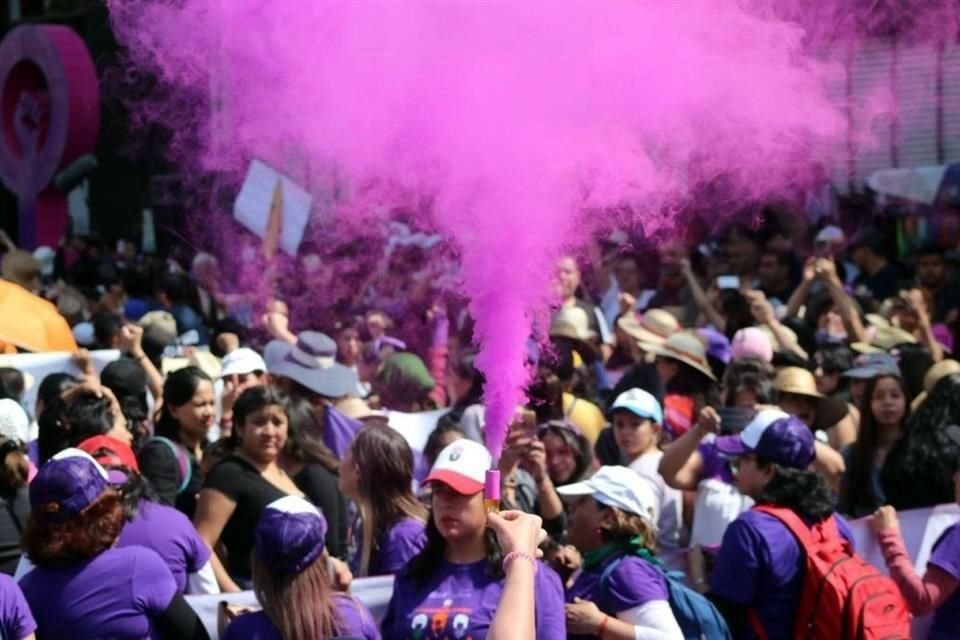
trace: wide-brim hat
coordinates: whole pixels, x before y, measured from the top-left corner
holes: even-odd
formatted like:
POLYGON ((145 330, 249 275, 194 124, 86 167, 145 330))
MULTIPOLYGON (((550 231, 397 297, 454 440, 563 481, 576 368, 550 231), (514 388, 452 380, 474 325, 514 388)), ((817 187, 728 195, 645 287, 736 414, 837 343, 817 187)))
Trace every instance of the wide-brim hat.
POLYGON ((810 397, 816 400, 817 421, 818 425, 827 428, 842 420, 849 412, 846 402, 825 396, 817 390, 814 376, 809 370, 798 367, 787 367, 779 371, 774 381, 774 387, 780 393, 789 393, 795 395, 810 397))
POLYGON ((933 365, 924 376, 923 385, 923 389, 911 403, 911 411, 916 411, 919 407, 926 399, 940 380, 950 375, 960 374, 960 362, 950 359, 945 359, 933 365))
POLYGON ((669 336, 679 331, 681 327, 677 319, 668 312, 662 309, 649 309, 641 314, 630 312, 623 315, 617 320, 617 326, 638 343, 641 347, 652 344, 664 344, 669 336))
POLYGON ((570 341, 573 345, 575 350, 587 361, 593 361, 599 356, 599 352, 594 342, 597 337, 596 333, 590 328, 590 322, 587 312, 579 307, 565 307, 556 311, 552 317, 548 336, 553 339, 562 339, 570 341))
POLYGON ((713 372, 707 359, 706 348, 703 341, 698 334, 690 331, 681 331, 672 335, 661 345, 650 345, 649 351, 657 356, 673 359, 689 366, 706 376, 711 380, 716 381, 716 377, 713 372))
POLYGON ((324 333, 305 331, 298 334, 296 343, 292 345, 285 344, 274 347, 275 352, 266 357, 269 374, 277 376, 283 376, 319 395, 330 398, 338 398, 352 394, 356 391, 358 380, 357 372, 335 361, 337 350, 335 341, 324 333))
POLYGON ((878 353, 885 352, 901 344, 915 344, 917 341, 914 335, 900 328, 891 326, 879 326, 875 328, 874 337, 868 342, 855 342, 851 344, 851 348, 858 353, 878 353))

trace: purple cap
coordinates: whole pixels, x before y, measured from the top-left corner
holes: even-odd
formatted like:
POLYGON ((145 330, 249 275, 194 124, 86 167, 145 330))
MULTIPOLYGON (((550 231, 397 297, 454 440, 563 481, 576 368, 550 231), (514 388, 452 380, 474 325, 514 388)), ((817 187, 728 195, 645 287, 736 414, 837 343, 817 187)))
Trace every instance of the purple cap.
POLYGON ((499 501, 501 497, 501 485, 500 470, 487 470, 485 475, 484 496, 484 500, 495 500, 499 501))
POLYGON ((726 365, 731 361, 731 344, 728 338, 721 332, 711 327, 704 327, 696 330, 707 342, 707 354, 726 365))
POLYGON ((271 503, 265 508, 259 519, 255 533, 255 543, 256 551, 261 560, 276 571, 287 573, 299 573, 315 562, 323 554, 327 523, 325 518, 312 504, 301 498, 293 496, 287 496, 271 503))
POLYGON ((69 448, 59 453, 42 466, 30 485, 29 492, 33 514, 40 522, 49 523, 63 522, 79 513, 93 502, 105 491, 109 488, 108 476, 105 470, 87 453, 78 449, 69 448))
POLYGON ((775 409, 767 409, 757 413, 756 417, 738 434, 716 438, 714 446, 720 452, 729 456, 739 456, 751 453, 782 466, 802 470, 806 470, 815 458, 815 447, 813 434, 807 426, 796 417, 775 409))

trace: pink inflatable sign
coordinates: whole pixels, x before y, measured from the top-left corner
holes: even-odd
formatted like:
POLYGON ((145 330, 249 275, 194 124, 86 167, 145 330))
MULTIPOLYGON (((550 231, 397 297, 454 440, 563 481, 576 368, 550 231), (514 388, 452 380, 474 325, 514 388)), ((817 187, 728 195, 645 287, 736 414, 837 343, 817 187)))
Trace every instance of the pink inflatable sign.
POLYGON ((55 190, 51 184, 57 173, 81 156, 94 151, 98 133, 100 106, 97 78, 92 58, 83 40, 70 28, 57 25, 22 25, 11 31, 0 45, 0 181, 18 196, 19 245, 25 248, 46 245, 55 246, 66 225, 68 212, 66 194, 55 190))

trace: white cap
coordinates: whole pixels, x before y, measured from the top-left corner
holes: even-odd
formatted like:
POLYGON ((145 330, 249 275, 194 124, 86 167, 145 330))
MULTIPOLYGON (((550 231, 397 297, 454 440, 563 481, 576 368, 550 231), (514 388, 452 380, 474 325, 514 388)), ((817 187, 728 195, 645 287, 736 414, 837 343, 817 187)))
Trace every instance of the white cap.
POLYGON ((594 475, 586 480, 557 488, 557 492, 562 496, 593 496, 598 502, 644 518, 652 524, 658 506, 658 502, 649 481, 627 467, 609 465, 600 467, 594 475))
POLYGON ((438 481, 448 485, 460 494, 471 495, 483 491, 487 469, 491 469, 492 457, 484 446, 471 440, 461 439, 450 444, 441 451, 429 474, 424 483, 438 481))
POLYGON ((8 398, 0 399, 0 436, 8 440, 13 440, 23 443, 27 442, 30 422, 28 415, 22 407, 15 400, 8 398))
POLYGON ((221 362, 221 369, 220 376, 224 377, 232 375, 243 375, 255 372, 267 372, 267 366, 263 358, 253 350, 248 348, 238 348, 224 356, 221 362))
POLYGON ((815 242, 843 242, 845 239, 845 234, 839 227, 832 225, 828 225, 819 231, 815 238, 815 242))
POLYGON ((77 324, 73 327, 72 331, 74 338, 78 345, 85 347, 94 345, 95 341, 95 332, 92 323, 84 321, 77 324))

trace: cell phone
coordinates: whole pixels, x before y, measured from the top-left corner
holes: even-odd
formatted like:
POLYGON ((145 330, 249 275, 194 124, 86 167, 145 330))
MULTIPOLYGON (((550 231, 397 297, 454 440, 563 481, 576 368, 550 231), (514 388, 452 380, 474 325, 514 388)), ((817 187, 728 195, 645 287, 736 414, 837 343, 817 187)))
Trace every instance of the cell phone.
POLYGON ((815 242, 814 248, 815 256, 818 258, 828 258, 831 254, 831 247, 829 241, 825 240, 820 240, 815 242))
POLYGON ((732 407, 720 407, 717 412, 720 418, 720 431, 722 435, 729 435, 741 432, 755 417, 757 412, 753 408, 734 406, 732 407))
POLYGON ((524 434, 529 437, 533 437, 537 436, 537 420, 536 413, 532 410, 526 409, 521 412, 522 417, 524 434))
POLYGON ((725 289, 739 290, 740 286, 740 278, 735 275, 721 275, 716 278, 717 287, 722 290, 725 289))

